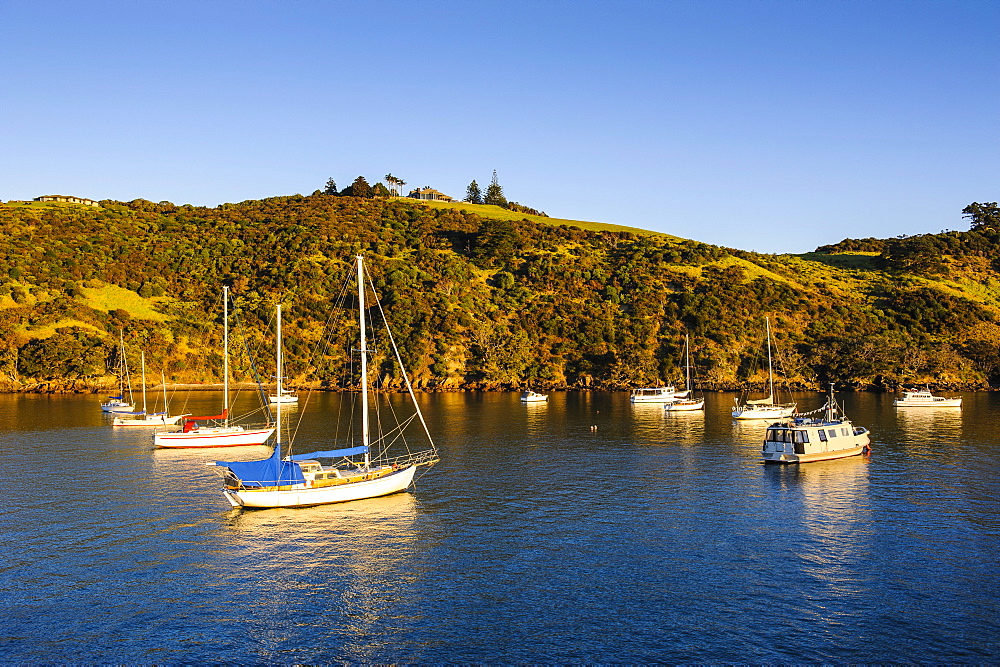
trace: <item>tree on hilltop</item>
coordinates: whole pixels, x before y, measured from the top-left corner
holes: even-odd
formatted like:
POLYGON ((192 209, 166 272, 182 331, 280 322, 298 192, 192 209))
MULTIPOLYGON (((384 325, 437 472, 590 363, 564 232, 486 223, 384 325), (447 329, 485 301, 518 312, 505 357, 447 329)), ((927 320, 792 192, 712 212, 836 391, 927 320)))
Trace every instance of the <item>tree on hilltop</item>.
POLYGON ((996 202, 979 204, 978 202, 974 202, 962 210, 963 217, 970 217, 970 229, 975 230, 991 229, 1000 231, 1000 208, 996 202))
POLYGON ((483 204, 483 197, 480 189, 476 181, 474 179, 468 187, 464 201, 468 203, 479 204, 483 204))
POLYGON ((494 169, 491 184, 488 186, 484 200, 484 204, 494 205, 502 207, 506 207, 507 201, 504 196, 502 188, 499 184, 497 178, 496 170, 494 169))
POLYGON ((401 188, 404 183, 403 180, 391 174, 391 172, 384 177, 385 182, 387 183, 391 194, 397 196, 401 196, 401 188))
POLYGON ((338 195, 337 186, 335 181, 332 177, 327 180, 325 188, 323 191, 323 194, 332 195, 338 195))
POLYGON ((358 176, 349 188, 351 196, 366 198, 373 198, 373 190, 371 186, 363 176, 358 176))

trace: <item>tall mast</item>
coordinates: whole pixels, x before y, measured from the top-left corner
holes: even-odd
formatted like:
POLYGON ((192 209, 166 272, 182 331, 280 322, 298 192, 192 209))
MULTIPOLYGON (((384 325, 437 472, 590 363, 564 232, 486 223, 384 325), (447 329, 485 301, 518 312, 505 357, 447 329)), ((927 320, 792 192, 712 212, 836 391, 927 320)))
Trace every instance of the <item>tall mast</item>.
POLYGON ((765 319, 766 324, 767 336, 768 367, 769 371, 769 381, 771 404, 775 403, 773 383, 771 348, 769 323, 769 319, 767 316, 765 319))
POLYGON ((366 448, 365 457, 365 469, 370 466, 370 456, 367 450, 370 438, 369 433, 367 361, 366 329, 364 287, 363 262, 363 256, 357 255, 357 273, 359 308, 360 342, 361 385, 362 395, 361 407, 362 413, 362 445, 366 448))
POLYGON ((165 382, 165 373, 161 368, 161 383, 163 390, 164 406, 163 411, 164 409, 165 416, 169 415, 169 411, 167 405, 167 392, 165 382))
MULTIPOLYGON (((689 343, 689 336, 687 333, 685 336, 686 366, 686 382, 685 389, 690 392, 692 388, 691 385, 690 366, 689 343)), ((693 396, 689 396, 689 398, 693 398, 693 396)))
POLYGON ((141 353, 142 382, 143 406, 143 413, 146 413, 147 409, 146 400, 146 389, 145 370, 144 353, 144 349, 141 353))
POLYGON ((224 395, 223 400, 225 424, 228 428, 229 420, 229 377, 228 344, 228 286, 223 286, 224 308, 224 395))
MULTIPOLYGON (((281 322, 281 305, 280 302, 277 306, 276 355, 276 366, 278 387, 280 396, 280 392, 282 368, 282 345, 281 322)), ((281 402, 279 397, 276 407, 276 442, 275 446, 278 458, 280 458, 281 436, 281 402)))

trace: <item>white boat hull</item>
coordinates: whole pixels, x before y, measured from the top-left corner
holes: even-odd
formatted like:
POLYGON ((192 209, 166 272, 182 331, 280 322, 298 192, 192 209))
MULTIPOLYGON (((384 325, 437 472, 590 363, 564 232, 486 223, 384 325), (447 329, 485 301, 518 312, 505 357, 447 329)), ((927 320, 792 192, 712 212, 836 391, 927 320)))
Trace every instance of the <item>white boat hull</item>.
POLYGON ((139 419, 129 419, 116 416, 113 422, 113 426, 142 427, 160 427, 177 425, 180 420, 187 415, 179 415, 174 417, 168 416, 139 419))
POLYGON ((209 448, 254 445, 264 444, 275 432, 275 428, 255 429, 248 430, 241 427, 203 427, 195 431, 187 433, 180 432, 156 433, 153 437, 155 446, 159 448, 209 448))
POLYGON ((791 416, 795 413, 796 404, 781 406, 751 406, 733 408, 732 413, 732 419, 751 420, 758 420, 779 419, 791 416))
POLYGON ((687 390, 681 391, 676 391, 671 387, 666 387, 662 388, 633 390, 630 400, 633 403, 668 403, 687 396, 689 392, 687 390))
POLYGON ((272 404, 291 404, 298 403, 298 396, 286 396, 278 397, 273 395, 268 397, 269 403, 272 404))
POLYGON ((894 399, 894 407, 929 407, 933 408, 942 407, 954 407, 961 408, 963 398, 951 398, 935 397, 932 399, 894 399))
POLYGON ((106 403, 101 405, 102 411, 106 413, 129 413, 135 411, 134 405, 123 404, 119 403, 106 403))
POLYGON ((679 400, 665 405, 664 410, 668 412, 697 411, 700 411, 704 409, 705 401, 704 399, 700 399, 696 400, 679 400))
POLYGON ((327 487, 309 488, 305 485, 295 485, 286 490, 264 490, 258 491, 225 489, 224 494, 233 507, 256 508, 301 507, 353 501, 392 494, 406 490, 412 482, 417 466, 413 465, 380 478, 327 487))

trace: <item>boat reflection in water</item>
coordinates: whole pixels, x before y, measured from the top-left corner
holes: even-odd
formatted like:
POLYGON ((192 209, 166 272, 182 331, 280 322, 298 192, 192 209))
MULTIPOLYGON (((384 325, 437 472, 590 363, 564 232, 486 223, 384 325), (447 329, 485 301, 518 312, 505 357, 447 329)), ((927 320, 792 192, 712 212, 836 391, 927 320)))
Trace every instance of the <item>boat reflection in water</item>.
POLYGON ((804 563, 807 574, 831 587, 831 592, 857 591, 859 574, 867 571, 863 563, 878 555, 870 553, 869 540, 859 539, 872 524, 869 493, 870 460, 865 457, 851 457, 842 459, 815 462, 807 466, 765 466, 764 471, 776 494, 772 504, 774 514, 771 519, 793 533, 803 533, 815 538, 814 547, 794 555, 804 563))
POLYGON ((687 445, 696 445, 704 442, 706 438, 706 429, 703 411, 668 411, 662 410, 662 421, 666 429, 667 440, 687 445))
POLYGON ((253 587, 254 618, 278 628, 286 627, 291 617, 299 624, 313 627, 328 637, 330 646, 338 646, 339 655, 355 656, 364 663, 392 653, 385 624, 410 621, 406 617, 420 578, 433 567, 421 552, 417 531, 418 505, 412 493, 400 493, 389 496, 304 508, 278 508, 254 512, 229 509, 220 535, 229 558, 243 571, 255 574, 243 583, 253 587))

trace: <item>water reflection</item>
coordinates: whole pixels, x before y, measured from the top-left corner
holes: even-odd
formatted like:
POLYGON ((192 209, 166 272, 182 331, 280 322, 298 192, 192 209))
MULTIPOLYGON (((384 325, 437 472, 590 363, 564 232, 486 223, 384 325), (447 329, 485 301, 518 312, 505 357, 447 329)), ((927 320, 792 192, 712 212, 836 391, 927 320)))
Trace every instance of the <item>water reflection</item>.
POLYGON ((927 407, 909 408, 901 407, 896 409, 896 417, 900 430, 908 436, 923 439, 929 434, 937 434, 952 432, 961 428, 963 420, 963 413, 961 408, 927 407))
POLYGON ((416 592, 415 581, 431 564, 421 562, 417 531, 418 505, 413 494, 403 493, 356 502, 307 508, 246 511, 233 510, 224 514, 225 549, 235 561, 255 570, 253 600, 255 617, 269 620, 272 627, 287 627, 291 617, 298 625, 326 635, 333 647, 352 657, 352 661, 371 662, 387 655, 386 626, 399 621, 401 610, 416 592))
POLYGON ((765 465, 765 474, 775 494, 772 498, 773 519, 788 532, 810 535, 805 547, 797 550, 794 555, 802 564, 804 574, 823 584, 831 595, 841 595, 856 592, 863 575, 863 563, 874 555, 870 552, 871 500, 869 496, 870 462, 866 457, 858 456, 844 459, 785 466, 765 465))
MULTIPOLYGON (((529 435, 540 435, 548 429, 548 421, 549 400, 542 402, 527 402, 522 404, 525 415, 526 430, 529 435)), ((550 401, 555 400, 550 396, 550 401)))
POLYGON ((699 444, 705 442, 706 434, 705 416, 702 411, 679 412, 667 411, 663 410, 663 419, 665 430, 665 435, 669 441, 689 445, 699 444))
POLYGON ((732 438, 734 442, 746 445, 754 445, 760 448, 763 444, 767 427, 773 422, 766 420, 731 420, 731 428, 732 438))

